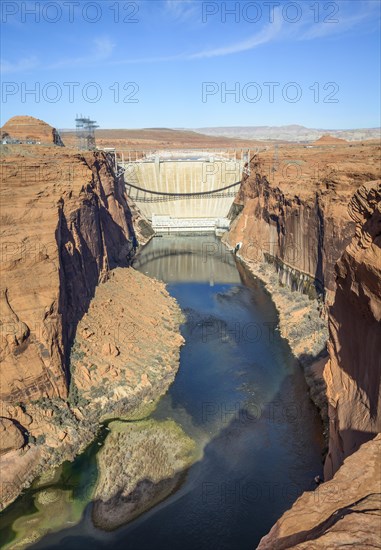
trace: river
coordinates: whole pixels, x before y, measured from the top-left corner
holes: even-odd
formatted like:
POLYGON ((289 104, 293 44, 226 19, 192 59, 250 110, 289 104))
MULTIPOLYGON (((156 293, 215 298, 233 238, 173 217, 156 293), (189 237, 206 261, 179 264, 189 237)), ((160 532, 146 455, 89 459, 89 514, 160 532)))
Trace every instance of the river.
MULTIPOLYGON (((186 317, 182 330, 186 342, 181 352, 180 369, 172 386, 161 400, 152 416, 157 420, 172 419, 195 441, 200 451, 199 458, 184 475, 182 482, 170 496, 134 521, 112 532, 104 532, 94 527, 91 518, 91 502, 86 504, 80 518, 71 527, 57 529, 34 544, 30 548, 145 550, 165 549, 186 550, 252 550, 280 516, 302 492, 314 488, 314 476, 322 474, 322 424, 309 398, 302 371, 277 329, 277 312, 263 284, 248 273, 214 236, 166 236, 153 239, 142 251, 135 261, 135 268, 167 283, 169 292, 177 299, 186 317)), ((99 448, 96 441, 85 453, 65 468, 67 482, 78 488, 91 470, 96 475, 95 455, 99 448)), ((26 513, 28 496, 24 495, 13 505, 11 511, 15 517, 26 513)), ((60 488, 66 483, 60 477, 60 488)))

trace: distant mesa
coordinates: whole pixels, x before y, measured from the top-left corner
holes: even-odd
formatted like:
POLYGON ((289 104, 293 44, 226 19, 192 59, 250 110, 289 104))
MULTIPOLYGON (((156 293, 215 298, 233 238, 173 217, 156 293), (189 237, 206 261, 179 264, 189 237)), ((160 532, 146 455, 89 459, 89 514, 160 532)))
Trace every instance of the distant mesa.
POLYGON ((344 139, 335 137, 329 134, 324 134, 312 144, 315 145, 323 145, 327 144, 328 145, 333 144, 348 143, 348 141, 344 139))
POLYGON ((380 138, 380 128, 337 129, 327 128, 309 128, 298 125, 284 125, 282 126, 251 126, 213 127, 196 129, 197 132, 212 136, 222 136, 232 138, 246 139, 264 141, 278 141, 299 143, 314 142, 328 133, 332 138, 344 139, 351 142, 356 141, 374 140, 380 138))
POLYGON ((21 143, 36 144, 64 146, 58 131, 42 120, 29 116, 14 116, 6 122, 0 130, 1 136, 1 142, 4 144, 21 143))

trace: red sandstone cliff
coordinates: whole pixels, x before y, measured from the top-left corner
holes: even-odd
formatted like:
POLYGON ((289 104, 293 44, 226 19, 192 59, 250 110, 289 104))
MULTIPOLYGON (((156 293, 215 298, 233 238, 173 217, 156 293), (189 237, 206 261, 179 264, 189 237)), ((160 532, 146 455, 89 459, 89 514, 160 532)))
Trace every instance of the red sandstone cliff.
POLYGON ((335 264, 354 234, 356 224, 348 212, 347 205, 354 192, 364 183, 381 178, 381 168, 378 161, 380 147, 375 144, 342 144, 322 147, 280 146, 278 153, 273 150, 262 151, 251 159, 249 176, 245 176, 230 213, 233 219, 230 230, 222 239, 233 248, 240 242, 239 256, 244 259, 251 270, 266 282, 280 315, 280 327, 282 335, 287 338, 294 353, 302 363, 312 399, 319 408, 324 422, 328 425, 327 400, 322 372, 327 355, 326 348, 327 330, 323 325, 327 315, 327 308, 333 300, 335 291, 335 264), (318 297, 318 301, 311 300, 308 304, 288 289, 301 291, 311 298, 318 297))
MULTIPOLYGON (((72 450, 80 445, 78 424, 81 414, 76 419, 66 401, 70 381, 69 356, 77 325, 88 309, 98 284, 106 280, 110 270, 117 266, 129 266, 137 242, 147 240, 153 233, 148 223, 127 200, 122 181, 116 179, 107 156, 102 153, 83 153, 60 147, 37 145, 4 145, 1 166, 1 192, 2 200, 1 221, 0 314, 0 429, 3 434, 0 450, 0 456, 3 468, 1 489, 4 504, 14 499, 21 487, 29 483, 47 456, 43 441, 50 440, 51 447, 57 447, 62 440, 70 441, 72 450), (58 407, 62 422, 51 422, 55 415, 52 402, 58 407), (48 405, 41 409, 41 400, 48 400, 48 405), (65 422, 72 428, 64 430, 65 422)), ((81 437, 86 440, 85 427, 81 437)))
MULTIPOLYGON (((381 201, 379 146, 355 147, 337 145, 335 167, 331 170, 328 164, 317 180, 307 165, 317 152, 300 154, 301 170, 297 181, 288 185, 278 170, 272 175, 267 168, 274 165, 274 160, 263 155, 251 162, 251 175, 244 180, 232 211, 235 218, 225 240, 231 246, 242 243, 239 253, 252 266, 270 263, 277 269, 280 283, 309 292, 314 287, 320 290, 328 310, 329 333, 328 347, 329 359, 324 372, 329 409, 329 447, 325 467, 325 480, 333 479, 321 485, 313 492, 304 493, 287 513, 283 515, 259 545, 260 549, 317 548, 340 548, 346 545, 357 548, 375 548, 379 544, 381 511, 380 446, 381 416, 381 201)), ((260 277, 263 269, 253 269, 260 277)))
POLYGON ((258 549, 269 549, 306 548, 310 549, 351 547, 358 548, 378 548, 381 538, 381 433, 381 399, 380 395, 381 355, 381 188, 379 181, 360 187, 349 203, 349 214, 356 224, 355 234, 336 265, 336 280, 337 288, 333 305, 329 308, 329 325, 330 335, 328 346, 330 358, 325 368, 324 375, 327 385, 330 424, 329 435, 329 450, 325 465, 325 482, 313 492, 304 493, 295 503, 277 522, 268 534, 261 540, 258 549))
POLYGON ((361 187, 350 201, 348 210, 356 225, 356 233, 336 264, 336 283, 337 287, 334 302, 329 312, 329 329, 330 335, 328 346, 330 359, 324 371, 329 405, 330 429, 329 453, 325 465, 325 477, 330 478, 337 470, 345 458, 357 450, 362 443, 372 438, 374 434, 381 431, 381 235, 381 183, 375 182, 361 187))
POLYGON ((0 398, 4 401, 18 402, 43 396, 65 396, 68 378, 65 368, 68 348, 75 332, 76 324, 86 311, 99 281, 103 280, 108 270, 118 265, 128 265, 133 253, 135 235, 131 220, 131 213, 120 181, 115 180, 110 164, 103 153, 90 153, 81 155, 71 150, 35 147, 33 157, 24 146, 14 146, 2 160, 2 225, 1 300, 2 314, 1 351, 2 357, 0 398))
POLYGON ((240 253, 245 259, 260 262, 264 260, 273 262, 278 270, 281 282, 291 287, 328 294, 327 298, 332 299, 335 289, 334 266, 354 232, 354 222, 347 213, 347 205, 351 196, 361 184, 381 177, 381 170, 378 162, 379 146, 363 146, 340 145, 333 149, 294 147, 280 148, 278 160, 273 158, 273 151, 263 152, 252 159, 250 176, 245 177, 233 205, 231 213, 235 218, 225 239, 232 246, 242 242, 240 253))
POLYGON ((332 480, 320 485, 314 492, 305 492, 295 503, 277 522, 266 536, 260 542, 257 550, 284 550, 288 549, 319 550, 352 548, 360 550, 380 548, 381 532, 381 471, 380 467, 381 435, 377 435, 374 440, 364 444, 355 454, 347 458, 332 480))
POLYGON ((29 116, 15 116, 8 120, 0 130, 1 138, 6 141, 10 139, 17 140, 24 142, 36 142, 49 145, 52 144, 62 146, 64 145, 57 130, 42 120, 29 116))

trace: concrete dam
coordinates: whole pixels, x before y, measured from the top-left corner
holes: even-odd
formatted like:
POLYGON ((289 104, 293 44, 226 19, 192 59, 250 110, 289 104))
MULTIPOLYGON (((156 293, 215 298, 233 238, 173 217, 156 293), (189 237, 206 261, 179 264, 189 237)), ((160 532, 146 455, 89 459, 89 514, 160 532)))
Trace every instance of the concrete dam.
POLYGON ((158 151, 151 153, 128 152, 118 156, 117 162, 120 173, 124 172, 124 179, 127 193, 157 230, 199 231, 200 229, 214 231, 216 227, 228 228, 227 215, 241 182, 243 170, 247 170, 250 152, 241 150, 211 151, 188 150, 190 151, 158 151))

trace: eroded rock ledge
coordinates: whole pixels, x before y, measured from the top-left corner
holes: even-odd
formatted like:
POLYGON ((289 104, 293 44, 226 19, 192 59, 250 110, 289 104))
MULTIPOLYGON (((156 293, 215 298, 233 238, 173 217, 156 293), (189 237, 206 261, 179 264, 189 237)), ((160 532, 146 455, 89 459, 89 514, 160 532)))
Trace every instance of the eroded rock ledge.
MULTIPOLYGON (((318 319, 328 319, 329 331, 328 345, 329 359, 324 368, 325 385, 320 393, 328 397, 329 429, 329 450, 325 465, 325 482, 313 492, 304 493, 289 511, 285 513, 259 545, 260 549, 304 548, 309 549, 352 547, 361 548, 378 548, 381 535, 381 481, 380 477, 381 409, 381 192, 378 163, 372 164, 371 148, 363 151, 363 160, 354 171, 356 159, 343 158, 342 170, 327 176, 322 187, 305 175, 303 189, 292 197, 293 188, 278 180, 275 186, 261 173, 261 162, 253 162, 251 176, 244 181, 233 212, 234 220, 226 241, 231 246, 242 243, 238 253, 254 273, 266 282, 280 313, 280 326, 297 356, 306 333, 293 334, 295 306, 300 300, 293 290, 305 290, 306 277, 315 284, 319 301, 313 301, 323 314, 318 319), (292 259, 286 254, 290 247, 298 255, 292 259)), ((319 375, 308 380, 312 388, 321 383, 322 367, 319 375)), ((379 156, 379 146, 373 153, 379 156)), ((315 329, 319 321, 315 316, 315 329)))
MULTIPOLYGON (((95 378, 94 385, 106 378, 131 387, 132 382, 144 392, 134 395, 126 389, 124 397, 131 400, 130 407, 135 406, 144 397, 153 400, 155 391, 167 387, 177 366, 176 359, 181 342, 174 337, 180 322, 177 308, 160 285, 127 268, 134 254, 137 243, 144 243, 153 233, 148 223, 126 196, 122 181, 115 178, 111 161, 102 152, 84 153, 52 145, 4 145, 2 158, 1 281, 1 326, 0 417, 1 427, 6 434, 0 456, 2 470, 1 505, 6 506, 48 465, 55 465, 72 458, 91 441, 97 431, 101 415, 98 411, 83 411, 69 388, 72 380, 70 369, 70 352, 80 321, 89 309, 99 284, 112 285, 110 275, 119 265, 126 268, 114 275, 124 293, 119 304, 132 293, 162 305, 161 312, 155 310, 156 320, 164 325, 142 334, 138 344, 147 347, 148 374, 143 372, 147 364, 141 364, 142 371, 123 379, 119 361, 123 360, 127 369, 134 350, 124 350, 116 355, 106 342, 102 357, 107 359, 110 368, 104 367, 103 378, 95 378), (168 360, 162 354, 158 360, 152 332, 158 332, 165 343, 169 337, 168 360), (158 367, 158 382, 148 380, 151 366, 158 367)), ((105 309, 103 325, 110 327, 118 314, 112 311, 109 319, 105 309)), ((126 326, 121 328, 129 333, 128 312, 133 316, 136 312, 126 308, 126 326)), ((114 403, 121 398, 112 386, 114 403)), ((78 373, 88 367, 77 363, 78 373)), ((141 326, 147 320, 141 317, 141 326)))
POLYGON ((328 317, 328 308, 333 303, 336 287, 335 263, 356 232, 356 218, 369 198, 360 193, 348 211, 348 204, 355 192, 370 180, 377 181, 380 177, 379 148, 376 144, 340 145, 328 148, 280 147, 278 160, 274 160, 273 150, 258 153, 251 161, 249 176, 245 175, 231 210, 232 223, 230 231, 222 238, 231 249, 240 244, 238 254, 254 274, 264 280, 272 295, 279 312, 281 333, 289 340, 291 348, 303 366, 313 399, 321 411, 323 420, 327 421, 327 409, 326 384, 323 378, 323 370, 328 357, 326 346, 328 317), (300 299, 300 293, 308 296, 310 300, 300 299))
POLYGON ((179 326, 183 319, 180 309, 175 300, 167 292, 164 284, 130 268, 124 269, 118 268, 110 272, 107 282, 98 286, 88 311, 80 321, 71 354, 71 382, 69 400, 89 422, 92 418, 97 421, 113 418, 128 418, 139 417, 139 410, 160 397, 168 388, 175 376, 179 363, 179 350, 184 341, 183 337, 179 334, 179 326))
POLYGON ((260 542, 258 550, 306 549, 311 550, 332 549, 348 547, 361 549, 379 548, 381 537, 381 473, 380 466, 381 444, 381 435, 377 435, 374 440, 364 444, 355 454, 347 458, 332 480, 320 485, 315 491, 304 493, 280 519, 260 542))
POLYGON ((357 450, 361 444, 370 439, 381 430, 381 185, 379 181, 361 187, 353 197, 349 205, 349 212, 356 223, 356 234, 343 253, 336 266, 336 276, 337 288, 334 302, 329 312, 329 327, 330 337, 328 343, 330 358, 324 373, 326 382, 329 405, 330 429, 329 453, 325 465, 325 477, 330 478, 337 470, 345 458, 357 450))
POLYGON ((165 498, 175 489, 194 460, 195 444, 173 420, 159 421, 152 419, 129 423, 113 422, 109 425, 111 432, 107 438, 104 446, 97 456, 99 471, 99 477, 96 490, 93 498, 95 502, 92 511, 92 518, 96 527, 105 530, 112 530, 127 523, 165 498))

